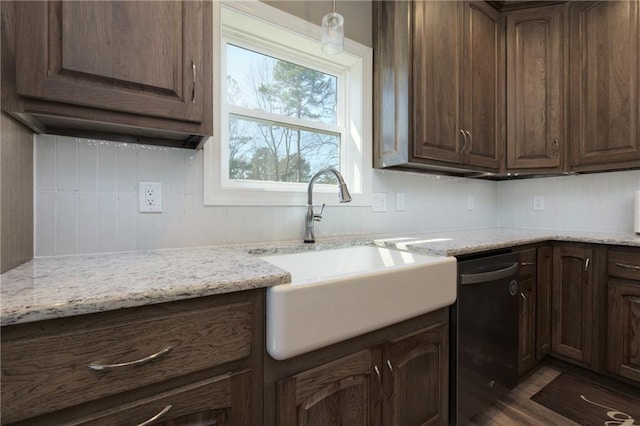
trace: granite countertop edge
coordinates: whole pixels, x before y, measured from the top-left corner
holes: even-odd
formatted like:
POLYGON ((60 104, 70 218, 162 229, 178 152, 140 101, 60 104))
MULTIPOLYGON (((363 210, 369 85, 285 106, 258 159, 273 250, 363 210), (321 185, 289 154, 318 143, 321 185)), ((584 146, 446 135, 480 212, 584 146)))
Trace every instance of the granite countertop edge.
POLYGON ((549 241, 560 241, 640 247, 640 236, 632 233, 566 232, 512 228, 488 228, 484 229, 435 231, 364 237, 328 238, 315 244, 295 242, 252 243, 200 248, 166 249, 98 255, 66 256, 34 259, 1 275, 0 322, 2 326, 141 306, 273 286, 290 282, 290 274, 262 260, 259 256, 362 245, 372 245, 440 256, 460 256, 549 241), (81 275, 86 272, 88 279, 81 275), (154 270, 160 265, 160 271, 154 270))

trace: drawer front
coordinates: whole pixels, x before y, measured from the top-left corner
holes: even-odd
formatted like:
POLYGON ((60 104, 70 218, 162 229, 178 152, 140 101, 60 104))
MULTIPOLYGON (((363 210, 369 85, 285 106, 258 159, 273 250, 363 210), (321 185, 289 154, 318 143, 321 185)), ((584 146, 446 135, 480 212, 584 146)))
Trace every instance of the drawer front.
POLYGON ((77 321, 87 322, 87 327, 76 327, 74 331, 49 334, 45 337, 27 338, 3 341, 2 350, 2 381, 3 423, 30 417, 153 383, 169 379, 247 357, 251 351, 252 303, 239 301, 235 303, 160 314, 145 318, 142 314, 120 324, 92 327, 90 318, 77 317, 77 321))
POLYGON ((194 384, 159 394, 153 397, 123 405, 94 415, 71 422, 75 426, 90 426, 135 425, 145 424, 164 425, 212 425, 221 426, 235 424, 248 424, 235 421, 237 416, 248 417, 247 410, 239 410, 237 405, 244 405, 250 401, 250 395, 240 395, 236 389, 248 389, 251 376, 249 370, 233 375, 229 375, 201 381, 194 384))
POLYGON ((526 277, 535 275, 536 271, 536 266, 537 250, 534 248, 530 249, 524 250, 518 252, 520 265, 519 266, 519 277, 526 277))
POLYGON ((640 280, 640 250, 609 250, 608 255, 608 272, 610 276, 627 279, 636 280, 640 280))

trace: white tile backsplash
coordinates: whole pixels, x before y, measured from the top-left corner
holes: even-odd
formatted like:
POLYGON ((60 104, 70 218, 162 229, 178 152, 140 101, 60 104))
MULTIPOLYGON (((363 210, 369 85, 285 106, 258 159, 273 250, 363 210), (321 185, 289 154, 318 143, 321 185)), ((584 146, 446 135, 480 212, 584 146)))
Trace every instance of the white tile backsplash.
POLYGON ((588 231, 619 232, 633 232, 633 195, 640 187, 640 170, 629 171, 543 178, 501 182, 498 184, 499 204, 498 225, 505 227, 523 227, 539 229, 588 231), (532 196, 544 196, 545 209, 541 211, 532 211, 532 196))
MULTIPOLYGON (((203 151, 37 135, 35 145, 35 256, 118 251, 170 247, 199 246, 232 243, 297 240, 303 239, 305 207, 273 207, 203 206, 203 151), (164 213, 140 214, 137 208, 138 181, 157 181, 163 184, 164 213)), ((373 192, 387 192, 387 212, 374 214, 369 207, 346 205, 326 207, 323 221, 315 224, 317 238, 428 231, 447 229, 476 229, 496 226, 578 230, 632 231, 633 192, 639 188, 640 171, 635 171, 498 182, 432 175, 374 170, 373 174, 373 192), (532 195, 545 196, 545 211, 531 211, 532 195), (405 211, 395 211, 395 192, 405 193, 405 211), (475 197, 474 211, 467 210, 468 195, 475 197)))

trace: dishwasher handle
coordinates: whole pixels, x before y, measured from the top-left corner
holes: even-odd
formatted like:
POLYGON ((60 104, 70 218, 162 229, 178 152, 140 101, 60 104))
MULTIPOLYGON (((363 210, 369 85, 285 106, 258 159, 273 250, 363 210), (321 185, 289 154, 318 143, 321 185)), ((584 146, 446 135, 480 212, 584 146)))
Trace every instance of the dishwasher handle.
POLYGON ((511 265, 505 268, 487 272, 476 273, 472 274, 460 274, 460 282, 462 285, 471 284, 476 284, 489 282, 497 280, 508 277, 514 274, 518 269, 518 262, 516 262, 511 265))

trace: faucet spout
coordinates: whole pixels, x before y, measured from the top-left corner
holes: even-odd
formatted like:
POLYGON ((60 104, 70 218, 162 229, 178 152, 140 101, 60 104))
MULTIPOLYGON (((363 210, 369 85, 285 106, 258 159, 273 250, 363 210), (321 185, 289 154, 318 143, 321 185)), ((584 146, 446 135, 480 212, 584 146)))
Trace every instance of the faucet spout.
POLYGON ((339 191, 338 195, 340 203, 346 203, 351 201, 352 199, 343 177, 335 168, 326 168, 315 173, 309 182, 307 191, 308 196, 305 228, 304 243, 315 243, 314 222, 322 220, 322 211, 318 214, 314 213, 312 197, 313 188, 316 180, 322 175, 327 174, 332 174, 337 178, 339 186, 339 191))

